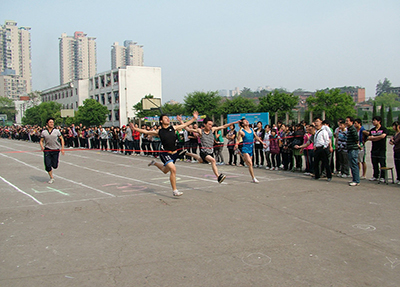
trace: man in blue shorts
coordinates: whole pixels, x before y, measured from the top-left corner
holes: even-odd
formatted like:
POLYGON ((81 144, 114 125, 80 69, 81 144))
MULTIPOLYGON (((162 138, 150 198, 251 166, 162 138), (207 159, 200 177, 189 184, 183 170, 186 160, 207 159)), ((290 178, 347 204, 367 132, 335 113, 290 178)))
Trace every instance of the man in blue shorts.
MULTIPOLYGON (((198 113, 196 110, 193 114, 193 118, 185 123, 178 125, 173 126, 170 123, 169 117, 163 113, 160 117, 161 128, 156 130, 148 130, 142 129, 135 127, 132 122, 128 125, 131 129, 139 132, 145 134, 159 137, 161 141, 162 147, 162 152, 160 152, 160 158, 163 164, 157 162, 153 160, 148 164, 149 166, 154 165, 158 168, 165 174, 170 173, 170 181, 174 196, 181 196, 183 193, 177 190, 176 181, 176 169, 175 162, 177 158, 181 155, 185 154, 187 150, 183 150, 179 152, 176 143, 176 130, 184 128, 193 123, 198 117, 198 113)), ((178 120, 181 120, 180 116, 177 116, 178 120)))

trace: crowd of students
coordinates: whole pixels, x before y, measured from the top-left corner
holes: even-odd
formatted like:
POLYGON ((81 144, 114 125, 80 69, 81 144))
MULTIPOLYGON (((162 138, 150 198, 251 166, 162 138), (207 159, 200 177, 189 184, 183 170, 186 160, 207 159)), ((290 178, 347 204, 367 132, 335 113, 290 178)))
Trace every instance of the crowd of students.
MULTIPOLYGON (((371 181, 384 180, 384 175, 380 168, 386 166, 386 140, 388 133, 386 128, 381 125, 382 119, 378 116, 373 118, 374 128, 369 131, 364 130, 361 119, 346 118, 338 120, 337 127, 334 131, 328 121, 317 118, 311 124, 307 124, 303 121, 297 124, 287 125, 281 122, 272 125, 263 125, 262 121, 250 127, 262 142, 255 141, 252 159, 253 168, 262 168, 273 171, 280 170, 302 172, 315 178, 326 177, 330 181, 333 173, 342 178, 351 177, 350 170, 355 171, 354 164, 360 171, 359 179, 353 178, 358 186, 360 179, 366 179, 367 167, 366 163, 365 142, 372 141, 371 156, 373 175, 371 181), (349 146, 348 140, 350 127, 354 127, 357 132, 357 145, 349 146), (322 132, 320 138, 320 142, 315 143, 314 138, 321 131, 326 132, 329 142, 323 142, 322 132), (356 161, 351 162, 351 153, 357 149, 356 161), (315 160, 322 162, 316 166, 315 160), (348 120, 352 121, 351 125, 346 124, 348 120), (317 126, 319 120, 321 125, 317 126)), ((65 141, 66 148, 80 148, 95 149, 128 155, 137 155, 159 157, 161 146, 160 137, 143 134, 128 126, 116 127, 86 127, 81 124, 76 126, 72 124, 70 127, 58 127, 65 141)), ((214 132, 214 144, 213 155, 218 165, 229 165, 242 166, 246 165, 241 154, 242 145, 239 141, 238 151, 234 149, 238 139, 242 141, 238 135, 241 129, 232 123, 227 130, 225 142, 221 128, 214 132), (224 141, 228 150, 229 158, 225 163, 223 154, 224 141)), ((201 141, 198 131, 199 126, 195 122, 186 129, 176 130, 177 148, 181 150, 187 149, 190 153, 180 156, 179 161, 198 162, 195 158, 187 154, 198 154, 201 141)), ((39 126, 8 126, 0 128, 0 137, 35 142, 39 142, 43 128, 39 126)), ((396 122, 392 124, 395 134, 389 143, 394 146, 394 161, 397 174, 396 183, 400 183, 400 124, 396 122)), ((160 125, 142 125, 141 129, 152 131, 160 129, 160 125)), ((134 127, 139 128, 136 123, 134 127)))

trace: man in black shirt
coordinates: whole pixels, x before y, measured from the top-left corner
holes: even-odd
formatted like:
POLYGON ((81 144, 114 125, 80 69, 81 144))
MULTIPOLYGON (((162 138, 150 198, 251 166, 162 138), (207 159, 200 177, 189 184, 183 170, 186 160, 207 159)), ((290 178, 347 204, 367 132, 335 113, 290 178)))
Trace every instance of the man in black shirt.
MULTIPOLYGON (((178 125, 174 126, 170 124, 170 121, 168 116, 164 114, 160 116, 160 120, 161 128, 156 130, 147 130, 138 128, 133 125, 133 123, 129 123, 129 127, 134 130, 147 135, 151 135, 159 137, 161 141, 162 147, 163 152, 160 153, 160 158, 163 164, 157 162, 153 160, 148 164, 149 166, 154 165, 158 168, 165 174, 170 172, 170 181, 173 191, 173 196, 179 196, 183 194, 183 193, 177 190, 176 183, 176 169, 175 162, 178 157, 183 154, 187 152, 187 150, 183 150, 178 152, 176 144, 176 135, 175 131, 179 129, 183 129, 193 123, 198 117, 198 113, 196 110, 193 114, 193 118, 185 123, 178 125)), ((181 120, 180 116, 177 116, 178 120, 181 120)))
MULTIPOLYGON (((373 176, 369 181, 376 181, 379 176, 379 167, 386 167, 386 143, 387 129, 381 125, 383 119, 379 116, 375 116, 372 121, 374 128, 370 130, 369 135, 367 139, 372 142, 371 155, 371 159, 373 167, 373 176)), ((381 171, 381 180, 384 181, 384 173, 385 172, 381 171)))

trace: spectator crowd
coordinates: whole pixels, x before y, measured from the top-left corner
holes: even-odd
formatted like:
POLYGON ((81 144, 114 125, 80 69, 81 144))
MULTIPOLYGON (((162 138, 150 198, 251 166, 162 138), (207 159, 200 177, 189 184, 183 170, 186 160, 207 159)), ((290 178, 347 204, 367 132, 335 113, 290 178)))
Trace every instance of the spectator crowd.
MULTIPOLYGON (((348 185, 355 186, 360 184, 360 179, 366 179, 367 168, 365 146, 368 141, 372 141, 371 154, 371 159, 373 174, 371 181, 385 181, 384 171, 381 167, 386 167, 386 142, 388 135, 387 129, 382 126, 382 119, 378 116, 374 116, 372 123, 374 127, 370 130, 366 130, 362 125, 361 119, 347 118, 338 120, 335 130, 329 121, 316 117, 310 125, 303 121, 297 124, 287 125, 281 122, 271 125, 263 125, 262 121, 250 126, 263 143, 255 141, 252 160, 254 168, 262 168, 272 171, 282 170, 303 173, 317 179, 326 177, 329 182, 334 175, 344 178, 352 178, 348 185)), ((157 157, 161 149, 161 142, 159 137, 147 135, 133 130, 128 126, 116 127, 104 127, 100 126, 90 127, 72 124, 68 127, 58 127, 65 141, 65 148, 94 149, 127 155, 157 157)), ((234 148, 237 140, 239 128, 232 123, 226 132, 225 139, 221 130, 214 131, 214 157, 218 165, 224 165, 245 166, 244 162, 240 152, 241 146, 239 142, 238 151, 234 148), (228 152, 228 160, 224 159, 223 150, 226 145, 228 152)), ((0 138, 28 141, 39 143, 42 130, 46 127, 34 126, 13 126, 0 127, 0 138)), ((176 139, 179 149, 185 149, 194 154, 198 154, 201 143, 199 136, 196 132, 189 132, 184 129, 176 131, 176 139)), ((393 156, 397 175, 396 183, 400 184, 400 126, 398 122, 394 122, 392 126, 395 133, 389 142, 393 147, 393 156)), ((148 131, 160 129, 159 125, 145 125, 140 126, 148 131)), ((181 161, 196 162, 193 158, 182 152, 181 161)), ((198 124, 189 125, 188 130, 198 130, 198 124)))

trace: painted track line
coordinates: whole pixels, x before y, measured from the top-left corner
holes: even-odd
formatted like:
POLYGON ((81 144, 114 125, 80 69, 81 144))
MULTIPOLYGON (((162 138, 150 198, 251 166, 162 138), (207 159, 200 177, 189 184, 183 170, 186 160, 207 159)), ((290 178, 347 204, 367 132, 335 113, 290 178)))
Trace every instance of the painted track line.
MULTIPOLYGON (((72 183, 101 193, 112 197, 116 197, 115 195, 111 194, 96 188, 89 186, 85 184, 81 183, 75 181, 58 175, 54 175, 54 177, 59 178, 72 183)), ((17 159, 0 153, 0 156, 2 156, 16 161, 31 168, 38 170, 47 174, 47 172, 39 168, 32 165, 26 163, 17 159)), ((38 156, 40 156, 39 154, 38 156)))
POLYGON ((43 205, 43 203, 31 195, 23 191, 19 188, 13 184, 2 177, 0 175, 0 179, 2 180, 9 185, 15 189, 19 192, 29 197, 36 202, 41 205, 43 205))

